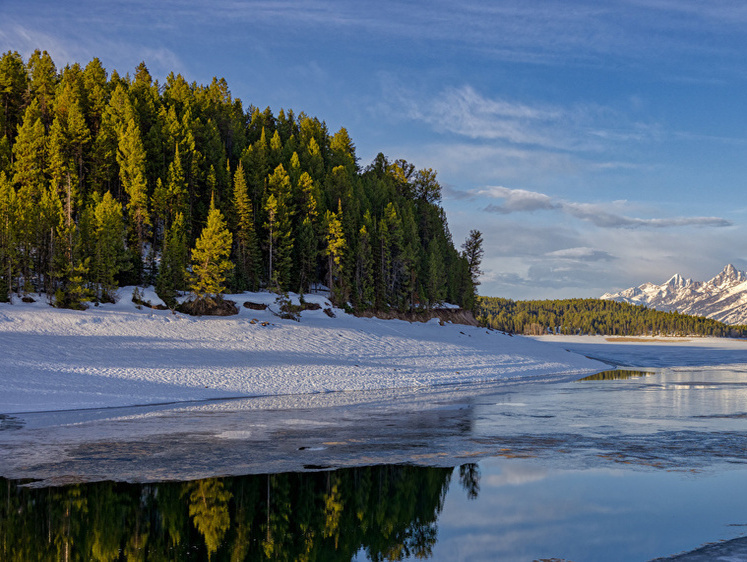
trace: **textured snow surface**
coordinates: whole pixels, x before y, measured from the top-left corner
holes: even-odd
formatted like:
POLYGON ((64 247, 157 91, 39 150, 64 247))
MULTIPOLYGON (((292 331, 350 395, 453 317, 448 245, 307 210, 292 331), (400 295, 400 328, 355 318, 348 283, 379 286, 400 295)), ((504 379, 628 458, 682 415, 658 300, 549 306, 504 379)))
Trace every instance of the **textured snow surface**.
POLYGON ((694 281, 676 274, 662 285, 656 285, 650 282, 615 293, 606 293, 599 298, 641 305, 646 305, 657 310, 668 311, 678 311, 685 314, 704 316, 729 324, 747 324, 747 272, 736 269, 733 265, 729 264, 711 280, 704 282, 694 281))
MULTIPOLYGON (((505 380, 552 379, 601 371, 605 365, 533 340, 461 325, 440 325, 437 319, 424 324, 401 321, 355 318, 336 308, 332 319, 322 310, 302 312, 299 322, 278 318, 274 293, 250 293, 226 296, 240 305, 245 301, 270 305, 265 311, 242 308, 236 317, 195 317, 136 307, 131 301, 133 287, 119 289, 118 302, 78 311, 53 309, 40 297, 36 303, 0 304, 0 413, 92 408, 246 396, 263 396, 409 387, 505 380)), ((330 308, 324 296, 310 295, 305 300, 330 308)), ((155 294, 147 289, 141 299, 157 304, 155 294)))

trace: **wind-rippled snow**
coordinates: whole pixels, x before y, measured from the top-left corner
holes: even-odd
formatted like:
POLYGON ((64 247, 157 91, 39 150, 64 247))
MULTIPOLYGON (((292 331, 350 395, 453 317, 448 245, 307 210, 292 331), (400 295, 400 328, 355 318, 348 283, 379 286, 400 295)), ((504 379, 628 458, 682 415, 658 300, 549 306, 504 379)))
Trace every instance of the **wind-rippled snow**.
MULTIPOLYGON (((239 315, 228 317, 195 317, 136 307, 131 301, 132 287, 120 289, 117 304, 105 304, 82 311, 58 310, 43 302, 0 305, 0 369, 3 391, 0 395, 0 413, 92 408, 248 396, 264 396, 412 387, 462 383, 582 375, 604 369, 604 364, 528 339, 461 325, 440 325, 437 319, 426 323, 357 318, 334 308, 335 318, 328 317, 323 310, 303 311, 299 322, 278 318, 274 293, 250 293, 226 296, 240 305, 239 315), (261 312, 240 306, 246 301, 270 304, 270 309, 261 312)), ((330 307, 324 296, 307 295, 305 300, 330 307)), ((148 289, 142 297, 156 305, 157 297, 148 289)))

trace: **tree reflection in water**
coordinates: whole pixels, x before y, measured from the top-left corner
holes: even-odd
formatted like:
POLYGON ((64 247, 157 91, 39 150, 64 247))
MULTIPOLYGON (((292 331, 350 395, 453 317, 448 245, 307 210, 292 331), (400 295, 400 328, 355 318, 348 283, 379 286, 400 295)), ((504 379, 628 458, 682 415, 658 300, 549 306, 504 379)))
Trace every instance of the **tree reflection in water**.
MULTIPOLYGON (((42 560, 290 560, 349 560, 360 552, 373 561, 429 557, 437 540, 437 523, 454 469, 389 465, 324 472, 296 473, 207 479, 198 481, 139 484, 103 482, 54 488, 31 488, 6 480, 0 488, 0 559, 11 561, 42 560)), ((475 464, 458 468, 459 482, 471 498, 479 492, 479 472, 475 464)))

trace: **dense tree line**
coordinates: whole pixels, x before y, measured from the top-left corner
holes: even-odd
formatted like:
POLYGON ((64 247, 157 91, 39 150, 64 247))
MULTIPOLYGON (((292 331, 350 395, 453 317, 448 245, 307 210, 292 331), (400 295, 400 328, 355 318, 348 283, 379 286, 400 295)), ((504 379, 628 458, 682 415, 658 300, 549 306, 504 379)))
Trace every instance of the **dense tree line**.
POLYGON ((549 333, 595 335, 693 335, 727 337, 743 337, 747 335, 747 326, 732 326, 704 317, 686 315, 675 312, 665 312, 617 301, 594 299, 579 299, 516 301, 500 298, 478 297, 478 309, 481 322, 492 328, 513 333, 536 335, 549 333))
POLYGON ((131 76, 106 71, 98 59, 58 70, 48 53, 35 51, 27 61, 14 51, 0 57, 0 299, 7 300, 10 293, 46 292, 59 306, 77 307, 84 299, 107 300, 119 284, 155 284, 163 299, 173 304, 176 293, 188 290, 203 298, 223 292, 273 288, 305 292, 317 284, 327 284, 338 304, 350 302, 359 309, 429 307, 444 300, 473 308, 481 238, 475 230, 461 252, 454 247, 440 203, 442 192, 434 171, 379 154, 369 166, 360 168, 353 141, 344 127, 332 135, 324 122, 300 112, 243 107, 223 79, 213 79, 209 85, 196 85, 171 72, 163 85, 153 79, 142 62, 131 76))
MULTIPOLYGON (((357 468, 328 472, 291 473, 146 484, 105 482, 45 488, 28 488, 0 479, 0 559, 8 561, 49 560, 151 560, 230 560, 347 561, 363 552, 371 560, 395 560, 430 557, 438 537, 437 520, 456 469, 392 465, 357 468)), ((480 476, 474 464, 460 467, 458 478, 470 498, 477 496, 480 476)))

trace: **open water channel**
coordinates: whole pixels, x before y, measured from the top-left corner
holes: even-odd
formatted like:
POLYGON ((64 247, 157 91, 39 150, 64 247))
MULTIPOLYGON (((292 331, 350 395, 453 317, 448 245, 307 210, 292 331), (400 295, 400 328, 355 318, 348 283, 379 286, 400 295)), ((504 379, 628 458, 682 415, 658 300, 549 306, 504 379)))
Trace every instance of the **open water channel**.
POLYGON ((580 381, 453 387, 418 390, 256 399, 125 409, 0 416, 0 560, 364 560, 368 559, 638 561, 674 556, 674 560, 715 560, 727 553, 732 561, 747 559, 747 472, 747 364, 613 370, 580 381))

